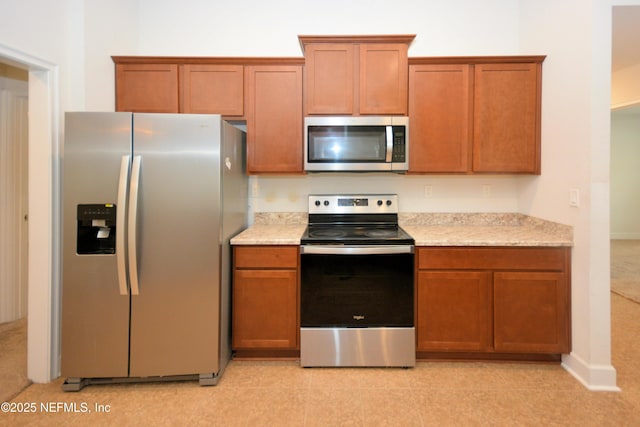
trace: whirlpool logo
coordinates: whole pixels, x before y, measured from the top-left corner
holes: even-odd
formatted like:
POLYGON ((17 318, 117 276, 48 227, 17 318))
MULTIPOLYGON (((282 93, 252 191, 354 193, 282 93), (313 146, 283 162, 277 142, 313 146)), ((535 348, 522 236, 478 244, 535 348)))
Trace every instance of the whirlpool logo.
POLYGON ((365 318, 365 316, 363 315, 354 315, 352 316, 354 320, 364 320, 365 318))

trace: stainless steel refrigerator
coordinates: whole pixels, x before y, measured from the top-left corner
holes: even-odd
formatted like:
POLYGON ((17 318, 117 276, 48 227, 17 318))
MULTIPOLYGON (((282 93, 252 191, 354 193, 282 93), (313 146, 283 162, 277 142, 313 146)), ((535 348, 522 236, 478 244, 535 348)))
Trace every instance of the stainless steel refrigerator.
POLYGON ((245 172, 244 133, 216 115, 155 114, 79 112, 66 114, 63 162, 63 270, 61 368, 65 381, 63 390, 78 390, 90 383, 168 379, 198 378, 203 385, 216 384, 230 357, 230 238, 247 226, 247 180, 245 172))

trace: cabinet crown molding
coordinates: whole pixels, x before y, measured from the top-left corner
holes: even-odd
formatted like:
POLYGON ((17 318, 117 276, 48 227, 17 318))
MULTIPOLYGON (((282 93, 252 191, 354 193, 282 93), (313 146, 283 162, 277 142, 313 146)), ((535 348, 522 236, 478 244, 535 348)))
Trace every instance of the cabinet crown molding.
POLYGON ((424 64, 436 64, 440 65, 445 64, 476 64, 480 63, 484 64, 493 63, 542 63, 546 57, 546 55, 531 55, 525 56, 521 55, 513 56, 445 56, 423 57, 409 57, 408 59, 409 65, 424 64))
POLYGON ((355 44, 372 43, 404 43, 408 45, 413 41, 416 35, 414 34, 409 34, 407 35, 299 35, 298 37, 303 52, 304 52, 306 44, 319 43, 351 43, 355 44))
POLYGON ((112 61, 116 64, 125 64, 129 63, 138 64, 143 64, 147 63, 154 64, 205 64, 228 65, 304 65, 304 57, 193 57, 171 56, 112 56, 112 61))

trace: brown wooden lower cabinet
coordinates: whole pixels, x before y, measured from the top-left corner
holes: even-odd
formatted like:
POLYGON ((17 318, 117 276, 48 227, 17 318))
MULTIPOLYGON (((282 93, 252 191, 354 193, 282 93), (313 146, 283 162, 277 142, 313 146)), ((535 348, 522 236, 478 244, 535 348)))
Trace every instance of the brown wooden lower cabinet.
POLYGON ((419 357, 441 354, 445 357, 468 354, 469 358, 487 357, 526 359, 529 354, 533 360, 539 355, 558 355, 571 350, 570 327, 570 247, 532 248, 482 248, 418 247, 416 305, 417 352, 419 357))
POLYGON ((490 295, 490 274, 486 272, 446 271, 420 271, 418 275, 417 292, 417 350, 456 351, 486 351, 491 348, 490 295))
POLYGON ((568 308, 568 296, 565 275, 561 272, 495 272, 493 290, 494 298, 494 342, 495 352, 526 352, 565 353, 569 351, 568 308))
POLYGON ((280 355, 294 355, 299 348, 298 293, 298 246, 236 246, 234 250, 234 272, 232 318, 232 349, 243 356, 277 356, 281 350, 293 351, 293 353, 280 353, 280 355))
MULTIPOLYGON (((416 250, 416 334, 418 358, 474 359, 559 360, 560 355, 571 351, 570 257, 572 248, 564 247, 515 248, 421 247, 416 250)), ((234 246, 232 328, 232 347, 238 357, 299 357, 299 246, 246 246, 234 246)))

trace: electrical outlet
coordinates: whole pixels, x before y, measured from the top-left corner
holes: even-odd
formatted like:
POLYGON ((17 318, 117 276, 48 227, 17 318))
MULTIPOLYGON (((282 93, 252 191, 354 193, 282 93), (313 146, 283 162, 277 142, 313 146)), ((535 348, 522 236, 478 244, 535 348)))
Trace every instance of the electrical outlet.
POLYGON ((424 194, 425 198, 431 198, 433 194, 433 189, 431 185, 426 185, 424 188, 424 194))
POLYGON ((257 179, 254 178, 252 183, 251 186, 251 196, 254 197, 258 197, 259 195, 259 187, 257 179))
POLYGON ((491 190, 491 185, 485 184, 483 185, 482 186, 482 193, 485 198, 491 197, 492 189, 491 190))

